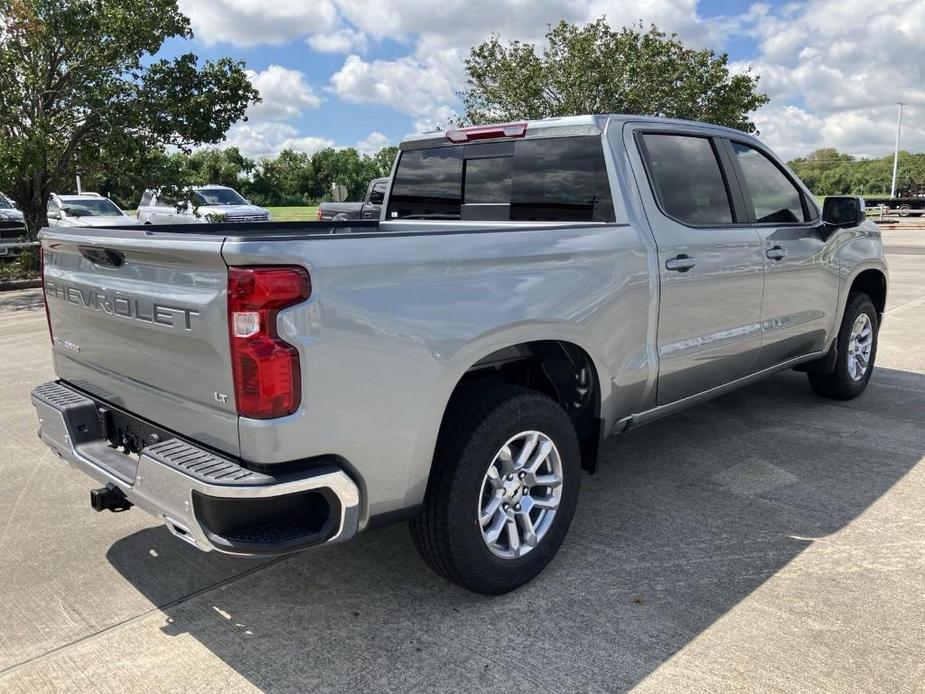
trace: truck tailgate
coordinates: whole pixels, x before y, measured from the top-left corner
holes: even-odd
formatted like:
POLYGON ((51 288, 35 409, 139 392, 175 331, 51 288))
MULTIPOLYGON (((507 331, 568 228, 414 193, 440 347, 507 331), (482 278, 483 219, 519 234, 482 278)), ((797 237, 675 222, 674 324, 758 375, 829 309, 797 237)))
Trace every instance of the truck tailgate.
POLYGON ((134 229, 47 229, 41 235, 44 257, 44 276, 56 371, 62 379, 114 405, 154 421, 164 427, 235 456, 239 448, 227 319, 227 269, 221 254, 223 236, 162 232, 150 235, 141 227, 134 229))

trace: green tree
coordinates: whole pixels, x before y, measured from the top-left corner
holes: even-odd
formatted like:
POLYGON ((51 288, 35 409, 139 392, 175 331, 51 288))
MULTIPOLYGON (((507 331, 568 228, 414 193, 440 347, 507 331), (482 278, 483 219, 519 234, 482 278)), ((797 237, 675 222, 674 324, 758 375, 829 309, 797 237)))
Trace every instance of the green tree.
POLYGON ((238 188, 255 169, 255 162, 241 154, 236 146, 222 149, 214 148, 206 148, 197 150, 186 156, 184 182, 193 185, 201 185, 214 184, 238 188))
MULTIPOLYGON (((831 195, 852 194, 881 196, 889 194, 892 176, 893 155, 889 154, 881 158, 863 159, 839 152, 833 148, 823 148, 788 162, 789 166, 816 195, 831 195)), ((925 153, 912 153, 901 151, 897 171, 897 194, 904 188, 916 189, 919 185, 925 185, 925 153)))
POLYGON ((93 175, 118 162, 132 164, 151 150, 171 146, 182 148, 221 141, 229 126, 243 117, 247 106, 260 98, 246 76, 243 63, 226 58, 201 63, 191 52, 172 59, 153 58, 167 39, 192 38, 188 18, 179 11, 176 0, 0 0, 0 184, 22 208, 32 237, 47 222, 46 207, 49 193, 74 172, 93 175))
POLYGON ((275 158, 265 158, 258 163, 250 186, 251 196, 257 204, 274 205, 305 205, 311 203, 314 175, 311 156, 306 153, 286 149, 275 158))
POLYGON ((644 32, 642 26, 613 30, 603 18, 583 26, 561 22, 548 30, 542 54, 533 44, 514 41, 503 45, 498 34, 471 49, 466 65, 468 87, 461 94, 468 123, 488 123, 592 113, 622 113, 655 115, 709 122, 757 132, 748 115, 769 101, 766 95, 757 91, 758 78, 748 71, 731 75, 726 54, 716 55, 713 51, 687 49, 674 34, 668 36, 653 26, 644 32))

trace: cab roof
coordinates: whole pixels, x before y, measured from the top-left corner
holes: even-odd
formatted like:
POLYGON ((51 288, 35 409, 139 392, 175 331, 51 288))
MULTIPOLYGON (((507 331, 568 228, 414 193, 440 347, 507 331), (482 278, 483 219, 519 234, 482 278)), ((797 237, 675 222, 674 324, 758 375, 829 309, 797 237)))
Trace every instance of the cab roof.
MULTIPOLYGON (((701 122, 652 116, 625 114, 600 114, 559 117, 520 121, 513 123, 450 129, 408 135, 401 142, 400 149, 416 149, 444 145, 464 144, 465 139, 450 139, 453 133, 471 131, 482 131, 520 125, 525 131, 517 137, 559 137, 581 135, 601 135, 608 126, 621 125, 628 122, 657 125, 686 125, 750 138, 754 137, 747 133, 733 128, 701 122)), ((512 139, 501 135, 495 135, 499 139, 512 139)))

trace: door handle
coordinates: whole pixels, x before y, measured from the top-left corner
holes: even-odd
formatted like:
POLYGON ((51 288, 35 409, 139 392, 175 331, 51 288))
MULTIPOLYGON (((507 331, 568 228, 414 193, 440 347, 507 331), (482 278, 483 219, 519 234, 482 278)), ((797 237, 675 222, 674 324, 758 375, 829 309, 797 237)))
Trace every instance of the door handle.
POLYGON ((665 264, 666 269, 670 271, 687 272, 696 265, 696 260, 685 254, 681 254, 673 258, 668 259, 665 264))
POLYGON ((779 246, 775 246, 766 251, 766 255, 769 259, 776 260, 780 260, 787 256, 787 250, 779 246))

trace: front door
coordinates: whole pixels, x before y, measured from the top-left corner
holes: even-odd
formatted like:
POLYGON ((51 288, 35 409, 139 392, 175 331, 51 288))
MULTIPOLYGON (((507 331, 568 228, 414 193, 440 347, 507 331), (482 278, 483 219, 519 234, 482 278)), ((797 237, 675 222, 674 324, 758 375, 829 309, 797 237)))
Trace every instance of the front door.
POLYGON ((738 189, 727 182, 721 162, 721 143, 703 131, 667 126, 656 131, 639 130, 634 134, 645 172, 637 177, 658 251, 660 286, 657 345, 659 364, 657 404, 667 404, 751 374, 761 343, 760 314, 763 288, 764 260, 762 241, 754 227, 744 223, 744 210, 738 189))
POLYGON ((839 287, 838 267, 834 259, 834 249, 826 240, 816 206, 769 153, 750 143, 732 141, 726 145, 743 193, 747 210, 762 240, 765 281, 761 318, 763 341, 756 366, 760 369, 771 367, 791 359, 824 350, 827 336, 832 334, 836 317, 839 287))

